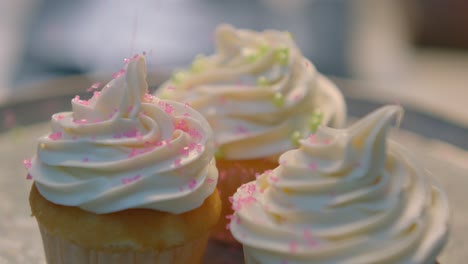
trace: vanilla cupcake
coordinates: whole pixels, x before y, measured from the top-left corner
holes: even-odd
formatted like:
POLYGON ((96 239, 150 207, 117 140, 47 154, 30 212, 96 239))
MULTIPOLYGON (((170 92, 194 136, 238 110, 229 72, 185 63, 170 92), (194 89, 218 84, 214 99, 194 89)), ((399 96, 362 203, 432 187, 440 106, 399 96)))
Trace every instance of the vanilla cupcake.
POLYGON ((214 160, 214 144, 212 130, 202 115, 184 104, 157 99, 147 93, 145 57, 136 56, 100 91, 96 91, 90 101, 82 100, 78 97, 72 100, 72 111, 54 114, 51 121, 51 134, 40 138, 36 154, 29 163, 28 173, 34 181, 30 195, 32 214, 36 217, 43 239, 47 263, 200 263, 209 234, 219 218, 221 203, 216 188, 218 174, 214 160))
MULTIPOLYGON (((324 124, 337 128, 345 124, 345 105, 341 94, 334 84, 318 72, 312 63, 303 56, 289 33, 271 30, 260 32, 236 29, 228 25, 220 25, 216 31, 216 53, 208 57, 197 56, 189 69, 176 72, 171 79, 162 85, 157 91, 158 96, 187 103, 199 111, 205 116, 215 132, 217 166, 220 173, 220 180, 218 184, 223 203, 223 216, 233 214, 228 199, 241 184, 254 180, 255 175, 278 165, 277 159, 280 154, 297 146, 299 139, 315 131, 319 125, 324 124)), ((216 229, 216 238, 227 241, 233 240, 225 227, 229 220, 222 218, 216 229)))
POLYGON ((446 195, 428 176, 426 171, 398 144, 386 138, 392 121, 402 116, 403 110, 398 106, 385 106, 368 115, 347 129, 343 130, 321 127, 314 136, 301 140, 301 147, 281 155, 279 167, 263 174, 257 180, 241 186, 233 197, 234 214, 230 225, 232 235, 243 244, 246 263, 290 264, 309 263, 346 263, 367 264, 404 263, 425 264, 434 263, 447 240, 448 233, 449 211, 446 195))

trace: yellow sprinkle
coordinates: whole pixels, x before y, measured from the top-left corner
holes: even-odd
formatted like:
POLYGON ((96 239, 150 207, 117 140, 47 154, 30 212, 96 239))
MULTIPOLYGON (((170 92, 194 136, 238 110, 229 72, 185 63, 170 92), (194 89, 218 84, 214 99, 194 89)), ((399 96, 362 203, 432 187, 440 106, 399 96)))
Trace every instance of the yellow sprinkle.
POLYGON ((41 149, 45 149, 46 146, 45 143, 40 143, 40 147, 41 149))

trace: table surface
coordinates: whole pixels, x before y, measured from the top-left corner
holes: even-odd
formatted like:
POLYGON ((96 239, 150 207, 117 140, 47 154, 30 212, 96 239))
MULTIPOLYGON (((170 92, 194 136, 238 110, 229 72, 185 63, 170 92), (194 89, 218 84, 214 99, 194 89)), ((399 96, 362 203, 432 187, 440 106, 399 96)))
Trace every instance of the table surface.
MULTIPOLYGON (((28 202, 28 193, 32 182, 25 179, 25 171, 22 165, 22 160, 32 155, 36 146, 36 137, 45 134, 50 130, 46 122, 8 131, 0 134, 0 168, 4 173, 0 180, 0 215, 4 217, 0 223, 0 264, 7 263, 45 263, 40 235, 36 225, 35 219, 31 217, 28 202)), ((451 235, 448 243, 439 259, 443 263, 457 264, 462 263, 468 259, 468 236, 466 232, 468 228, 468 207, 464 198, 468 181, 468 152, 442 142, 428 139, 413 133, 402 130, 392 131, 392 137, 407 146, 434 175, 447 192, 451 203, 452 217, 451 235)), ((210 242, 204 263, 214 264, 219 263, 243 263, 241 250, 210 242)))

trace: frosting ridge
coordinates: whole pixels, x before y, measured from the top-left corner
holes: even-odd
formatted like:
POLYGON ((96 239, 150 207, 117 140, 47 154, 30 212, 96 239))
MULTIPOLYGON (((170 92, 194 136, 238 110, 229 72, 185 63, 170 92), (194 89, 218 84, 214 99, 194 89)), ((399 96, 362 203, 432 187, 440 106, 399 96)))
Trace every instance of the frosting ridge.
POLYGON ((448 227, 448 206, 446 197, 402 147, 387 138, 391 123, 402 116, 403 110, 398 106, 385 106, 363 118, 347 129, 319 128, 316 134, 300 141, 300 148, 284 153, 280 158, 280 167, 263 174, 255 181, 240 187, 234 196, 233 205, 235 212, 231 225, 231 231, 235 238, 242 242, 247 255, 261 263, 321 263, 432 263, 446 242, 448 227))
POLYGON ((214 163, 214 146, 212 130, 202 115, 186 105, 180 103, 158 99, 148 94, 145 60, 143 56, 134 56, 128 63, 101 91, 96 91, 90 100, 82 100, 77 96, 72 101, 72 111, 54 114, 51 120, 52 133, 39 139, 37 154, 33 157, 29 171, 40 193, 48 200, 54 203, 70 206, 77 206, 85 210, 99 214, 113 212, 133 208, 145 208, 175 213, 182 213, 198 207, 214 191, 217 180, 217 170, 214 163))
POLYGON ((311 62, 305 59, 289 33, 271 30, 259 32, 249 30, 237 29, 229 25, 220 25, 216 31, 216 53, 209 56, 197 56, 189 69, 176 72, 171 79, 160 87, 157 91, 158 96, 186 102, 199 111, 207 118, 214 130, 216 143, 224 159, 252 159, 277 155, 293 147, 298 143, 290 137, 295 133, 304 136, 315 130, 318 125, 323 124, 339 127, 343 125, 345 120, 345 105, 341 93, 330 81, 319 73, 311 62))

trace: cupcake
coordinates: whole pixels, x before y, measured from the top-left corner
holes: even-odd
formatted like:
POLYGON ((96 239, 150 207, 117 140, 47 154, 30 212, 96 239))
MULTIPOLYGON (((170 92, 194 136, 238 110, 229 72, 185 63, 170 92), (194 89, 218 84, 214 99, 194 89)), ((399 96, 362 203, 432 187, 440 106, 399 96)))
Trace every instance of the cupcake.
POLYGON ((145 57, 136 56, 128 61, 126 67, 114 75, 114 79, 94 94, 90 101, 82 100, 78 97, 72 100, 72 111, 54 114, 51 120, 51 134, 39 138, 37 153, 27 164, 29 176, 34 180, 29 199, 33 215, 37 220, 44 244, 47 263, 91 263, 95 264, 124 263, 200 263, 209 234, 219 218, 221 202, 216 189, 218 174, 214 160, 214 145, 212 129, 202 115, 184 104, 158 99, 147 93, 145 57))
POLYGON ((402 117, 403 109, 398 106, 385 106, 370 114, 345 130, 320 127, 316 134, 300 141, 301 146, 282 155, 277 168, 263 174, 257 179, 240 187, 233 198, 234 215, 230 224, 232 235, 243 244, 246 263, 290 264, 307 263, 347 263, 366 264, 403 263, 426 264, 435 263, 437 257, 446 242, 448 234, 449 210, 446 195, 428 176, 428 172, 419 166, 401 146, 386 138, 393 119, 402 117))
POLYGON ((298 139, 315 131, 320 124, 338 127, 344 125, 346 112, 342 95, 332 82, 319 73, 311 62, 304 58, 289 33, 270 30, 262 32, 236 29, 228 25, 220 25, 216 31, 216 53, 210 56, 197 56, 189 69, 178 71, 155 92, 158 96, 187 103, 205 116, 215 132, 216 157, 217 165, 220 175, 218 186, 223 204, 221 221, 216 228, 215 237, 226 242, 233 240, 226 228, 228 221, 224 216, 232 214, 230 207, 229 198, 241 184, 254 180, 255 175, 278 165, 277 160, 280 154, 297 146, 298 139))

